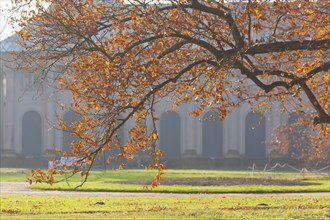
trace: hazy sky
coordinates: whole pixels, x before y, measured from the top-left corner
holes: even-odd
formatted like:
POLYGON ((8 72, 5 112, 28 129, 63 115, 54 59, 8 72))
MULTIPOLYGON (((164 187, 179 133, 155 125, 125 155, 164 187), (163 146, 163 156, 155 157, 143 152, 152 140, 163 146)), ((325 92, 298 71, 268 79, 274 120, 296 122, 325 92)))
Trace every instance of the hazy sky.
POLYGON ((0 40, 2 40, 11 35, 14 34, 14 30, 12 26, 7 24, 7 19, 10 14, 8 11, 11 5, 11 0, 0 0, 0 15, 1 13, 0 20, 0 40))

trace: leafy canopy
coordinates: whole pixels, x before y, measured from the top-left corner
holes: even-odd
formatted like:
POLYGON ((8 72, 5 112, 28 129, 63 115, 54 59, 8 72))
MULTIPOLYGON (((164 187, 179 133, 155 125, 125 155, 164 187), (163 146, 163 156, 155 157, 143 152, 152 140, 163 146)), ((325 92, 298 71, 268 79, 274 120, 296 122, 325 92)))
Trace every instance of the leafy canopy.
MULTIPOLYGON (((116 158, 132 159, 137 152, 147 151, 153 159, 148 168, 159 168, 159 173, 152 186, 156 186, 165 166, 158 163, 162 152, 157 149, 155 144, 158 134, 155 126, 147 130, 146 120, 156 121, 154 104, 168 96, 173 109, 184 102, 194 102, 198 106, 190 115, 200 116, 206 108, 218 111, 222 120, 234 108, 247 101, 253 109, 263 113, 277 102, 282 104, 281 112, 294 109, 300 112, 311 110, 314 122, 325 139, 330 132, 329 99, 330 86, 329 37, 329 5, 324 1, 246 1, 228 2, 212 0, 172 0, 168 1, 108 0, 35 0, 37 11, 24 11, 20 19, 12 20, 24 28, 19 34, 25 46, 25 51, 17 55, 25 62, 25 68, 30 68, 36 64, 42 79, 56 75, 60 89, 68 89, 73 95, 71 108, 81 115, 81 120, 69 127, 80 140, 72 143, 73 151, 64 153, 74 155, 92 166, 96 158, 105 150, 120 148, 120 153, 108 158, 107 163, 116 158), (134 119, 137 125, 129 130, 129 140, 122 147, 116 135, 119 130, 129 119, 134 119), (43 6, 44 1, 51 5, 47 10, 43 6)), ((48 174, 40 173, 36 175, 37 180, 53 181, 52 176, 57 171, 51 170, 48 174)), ((13 0, 16 10, 32 0, 13 0)), ((60 126, 65 129, 68 125, 60 120, 60 126)), ((73 172, 79 172, 78 166, 73 172)), ((81 173, 87 176, 88 172, 81 173)))

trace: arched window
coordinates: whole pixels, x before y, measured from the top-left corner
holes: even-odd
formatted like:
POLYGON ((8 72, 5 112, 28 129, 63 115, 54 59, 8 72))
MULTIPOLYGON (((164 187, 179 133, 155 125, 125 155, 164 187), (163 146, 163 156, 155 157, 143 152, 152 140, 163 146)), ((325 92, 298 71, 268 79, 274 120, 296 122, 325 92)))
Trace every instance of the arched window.
POLYGON ((265 119, 263 115, 259 113, 254 113, 250 112, 246 117, 245 124, 245 152, 246 158, 251 159, 260 159, 265 158, 265 119))
POLYGON ((160 147, 163 152, 163 156, 169 158, 178 158, 181 156, 180 145, 181 140, 180 133, 180 119, 179 115, 175 112, 167 112, 162 115, 162 116, 160 120, 160 147))
POLYGON ((66 153, 71 152, 71 143, 75 141, 79 141, 79 139, 78 137, 73 135, 70 131, 70 125, 74 122, 76 122, 80 120, 80 117, 76 112, 72 111, 71 111, 64 114, 63 120, 66 124, 67 127, 65 131, 63 131, 63 145, 62 150, 68 152, 66 153))
POLYGON ((202 135, 202 155, 206 157, 221 157, 223 152, 223 128, 222 123, 218 116, 218 113, 215 113, 210 111, 205 114, 203 118, 202 135))
POLYGON ((29 111, 24 114, 22 124, 22 155, 25 156, 40 157, 42 153, 42 131, 41 118, 40 114, 34 111, 29 111))
POLYGON ((306 131, 307 127, 306 125, 299 124, 298 121, 299 117, 304 117, 301 115, 299 115, 295 112, 294 112, 290 114, 288 121, 289 126, 293 128, 290 128, 289 142, 290 141, 288 152, 288 156, 290 157, 297 158, 301 157, 303 148, 300 143, 304 143, 305 146, 310 146, 310 142, 307 136, 306 137, 307 129, 306 131))

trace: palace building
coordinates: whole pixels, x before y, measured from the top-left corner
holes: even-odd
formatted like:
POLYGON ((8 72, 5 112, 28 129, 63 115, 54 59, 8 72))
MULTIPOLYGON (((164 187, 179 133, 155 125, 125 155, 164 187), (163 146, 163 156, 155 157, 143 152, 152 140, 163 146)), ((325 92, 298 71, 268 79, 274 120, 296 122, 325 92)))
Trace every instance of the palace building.
MULTIPOLYGON (((169 111, 169 103, 165 100, 157 105, 157 115, 160 119, 157 123, 160 140, 158 145, 164 152, 164 161, 170 166, 184 168, 210 168, 238 166, 249 166, 254 163, 265 164, 275 155, 265 145, 271 139, 273 130, 279 124, 287 123, 288 118, 280 114, 279 110, 275 108, 264 115, 252 112, 247 104, 233 110, 223 122, 217 119, 209 120, 202 120, 216 114, 210 111, 205 113, 202 117, 198 118, 188 116, 187 112, 192 110, 196 107, 194 103, 183 104, 173 111, 169 111)), ((45 167, 51 158, 55 148, 69 149, 72 138, 69 133, 54 128, 52 124, 57 122, 56 113, 68 123, 77 120, 75 112, 62 110, 56 102, 60 102, 69 105, 71 100, 69 92, 60 92, 46 85, 41 87, 34 84, 34 74, 17 69, 14 62, 8 52, 20 50, 16 36, 12 36, 1 42, 0 95, 1 106, 0 111, 0 131, 1 167, 45 167)), ((127 139, 125 130, 134 124, 130 123, 124 125, 124 132, 121 133, 123 141, 127 139)), ((141 159, 137 158, 128 165, 133 167, 139 165, 141 159)))

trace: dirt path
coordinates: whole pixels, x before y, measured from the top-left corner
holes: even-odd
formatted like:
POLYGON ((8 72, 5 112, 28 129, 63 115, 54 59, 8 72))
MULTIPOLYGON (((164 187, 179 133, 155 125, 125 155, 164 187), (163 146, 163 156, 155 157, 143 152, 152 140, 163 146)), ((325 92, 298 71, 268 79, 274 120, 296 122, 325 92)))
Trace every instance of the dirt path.
POLYGON ((175 193, 143 193, 135 192, 137 193, 129 192, 93 192, 71 191, 48 190, 44 190, 34 189, 30 188, 29 184, 24 182, 0 182, 0 189, 1 195, 26 195, 49 196, 77 196, 114 197, 144 197, 148 196, 149 197, 186 197, 217 196, 221 195, 222 196, 252 196, 250 195, 257 196, 292 196, 315 195, 319 195, 330 196, 330 192, 324 193, 278 193, 256 194, 229 193, 223 194, 187 194, 179 193, 181 194, 175 193))

